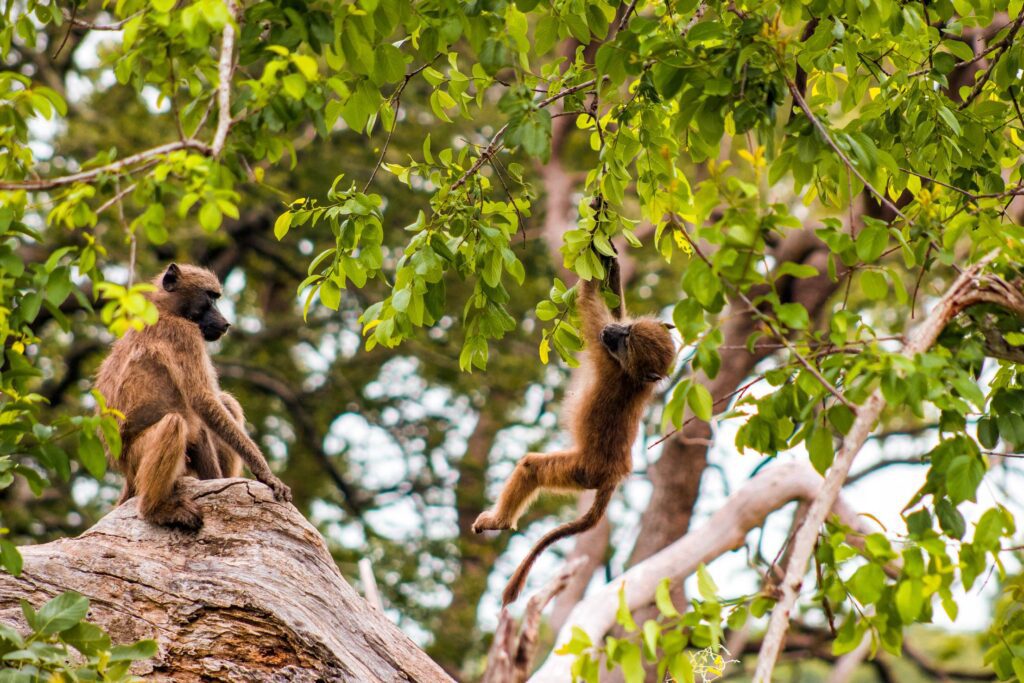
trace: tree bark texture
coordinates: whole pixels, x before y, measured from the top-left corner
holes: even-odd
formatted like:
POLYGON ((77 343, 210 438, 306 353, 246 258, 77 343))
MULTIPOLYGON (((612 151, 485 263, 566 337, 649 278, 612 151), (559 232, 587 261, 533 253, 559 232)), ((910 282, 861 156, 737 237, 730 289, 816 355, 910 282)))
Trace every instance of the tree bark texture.
POLYGON ((74 590, 91 599, 89 620, 106 629, 116 643, 155 638, 160 649, 155 659, 139 664, 136 673, 150 680, 197 681, 414 681, 431 682, 452 680, 383 614, 373 608, 343 579, 317 530, 292 506, 275 502, 267 486, 247 479, 185 480, 185 494, 197 501, 205 516, 205 525, 196 535, 155 526, 139 518, 136 498, 120 506, 79 537, 23 548, 24 568, 20 577, 0 574, 0 621, 25 630, 18 599, 25 598, 36 607, 63 591, 74 590))

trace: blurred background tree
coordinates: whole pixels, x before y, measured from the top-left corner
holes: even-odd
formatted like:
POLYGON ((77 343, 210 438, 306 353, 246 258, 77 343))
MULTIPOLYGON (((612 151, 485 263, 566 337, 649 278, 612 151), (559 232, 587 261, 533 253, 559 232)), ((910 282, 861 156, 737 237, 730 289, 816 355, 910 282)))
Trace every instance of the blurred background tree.
MULTIPOLYGON (((890 356, 907 320, 977 250, 999 248, 1004 275, 1016 259, 1021 125, 1013 74, 1019 61, 1020 3, 848 6, 839 2, 727 3, 483 2, 457 3, 122 0, 118 3, 5 0, 0 24, 0 335, 4 342, 0 427, 12 477, 0 494, 5 565, 17 569, 11 546, 79 533, 116 501, 119 479, 105 470, 95 429, 113 429, 114 416, 95 414, 90 378, 116 332, 146 317, 138 286, 173 259, 209 266, 223 279, 233 329, 214 352, 224 386, 238 396, 272 465, 294 491, 296 506, 322 529, 345 576, 354 580, 358 558, 370 557, 392 616, 458 678, 479 673, 497 608, 496 591, 530 541, 571 507, 546 497, 524 522, 528 537, 473 537, 466 530, 521 454, 562 442, 557 423, 577 335, 555 282, 602 276, 595 256, 613 240, 622 256, 632 310, 674 317, 687 348, 645 429, 635 480, 613 506, 613 521, 580 538, 571 554, 588 558, 587 568, 557 603, 551 621, 556 630, 590 583, 644 560, 688 531, 708 464, 721 468, 736 450, 717 436, 748 416, 722 413, 765 376, 779 389, 743 409, 768 416, 736 436, 738 445, 772 456, 821 434, 843 433, 841 408, 800 364, 807 361, 856 400, 894 376, 890 356), (819 119, 840 130, 833 139, 814 128, 819 119), (127 287, 98 298, 102 281, 127 287)), ((885 431, 918 435, 913 457, 881 447, 870 474, 918 462, 942 435, 988 418, 1011 451, 1020 410, 943 405, 929 384, 930 408, 888 413, 885 431)), ((967 328, 945 340, 963 367, 945 357, 928 371, 978 374, 987 352, 967 328)), ((798 658, 831 660, 829 627, 818 608, 813 648, 792 640, 798 658)), ((750 567, 766 572, 776 551, 751 546, 750 567)), ((1018 385, 1011 354, 993 387, 1018 385)), ((945 511, 941 530, 955 545, 957 517, 945 511)), ((1012 457, 992 464, 1016 477, 1012 457)), ((1009 524, 996 537, 1015 548, 1009 524)))

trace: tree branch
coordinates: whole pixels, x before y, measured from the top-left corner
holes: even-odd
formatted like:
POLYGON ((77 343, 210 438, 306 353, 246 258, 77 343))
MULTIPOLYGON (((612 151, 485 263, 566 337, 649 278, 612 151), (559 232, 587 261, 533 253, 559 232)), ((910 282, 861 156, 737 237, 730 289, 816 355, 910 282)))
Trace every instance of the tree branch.
POLYGON ((226 142, 227 136, 232 124, 232 119, 230 110, 231 100, 231 82, 235 66, 234 57, 235 25, 239 17, 239 8, 236 0, 225 0, 231 19, 224 25, 218 68, 219 81, 217 90, 218 110, 218 122, 211 148, 211 156, 219 157, 226 142))
MULTIPOLYGON (((806 521, 797 534, 792 555, 786 569, 785 577, 779 587, 780 599, 772 611, 767 631, 762 646, 753 680, 757 683, 770 683, 775 663, 783 644, 789 623, 820 528, 836 501, 849 472, 854 459, 873 429, 884 406, 884 401, 880 388, 876 390, 861 407, 852 427, 844 439, 843 444, 827 474, 824 484, 814 498, 806 521)), ((911 358, 931 347, 947 324, 964 306, 968 296, 977 285, 981 271, 995 256, 990 254, 963 272, 945 294, 919 328, 909 335, 903 354, 911 358)))
POLYGON ((583 565, 585 560, 580 558, 564 565, 560 572, 540 591, 529 598, 525 611, 518 636, 508 606, 502 608, 493 643, 488 653, 486 670, 480 683, 522 683, 527 680, 537 648, 541 615, 546 605, 568 585, 570 581, 583 565))
MULTIPOLYGON (((571 639, 573 627, 580 628, 588 634, 593 642, 598 642, 614 625, 618 602, 617 594, 621 585, 625 585, 625 599, 630 610, 641 609, 653 603, 656 588, 662 579, 667 577, 675 583, 680 582, 695 571, 698 566, 743 545, 748 531, 762 524, 769 514, 795 499, 811 500, 817 493, 823 479, 805 462, 788 462, 766 468, 730 497, 722 507, 700 528, 692 531, 630 569, 617 579, 595 591, 576 606, 556 638, 556 649, 571 639)), ((571 678, 572 657, 551 654, 530 680, 534 683, 563 683, 571 678)), ((843 523, 854 528, 861 526, 860 520, 844 502, 838 501, 834 506, 843 523)))
POLYGON ((0 181, 0 190, 19 191, 43 191, 90 180, 104 173, 116 173, 138 163, 182 149, 193 149, 206 154, 212 154, 211 148, 205 144, 195 139, 189 139, 170 143, 149 149, 108 164, 92 169, 54 178, 18 181, 0 181))
MULTIPOLYGON (((456 190, 466 183, 470 177, 476 173, 485 163, 499 151, 503 145, 501 139, 510 124, 506 123, 496 132, 485 149, 471 167, 465 171, 461 177, 452 185, 451 190, 456 190)), ((559 100, 595 85, 597 79, 592 79, 561 91, 537 103, 538 108, 545 108, 559 100)))
POLYGON ((106 24, 98 24, 77 18, 74 14, 66 9, 62 8, 62 12, 65 19, 75 27, 93 31, 119 31, 129 22, 138 16, 142 15, 144 11, 142 10, 133 13, 121 20, 106 24))

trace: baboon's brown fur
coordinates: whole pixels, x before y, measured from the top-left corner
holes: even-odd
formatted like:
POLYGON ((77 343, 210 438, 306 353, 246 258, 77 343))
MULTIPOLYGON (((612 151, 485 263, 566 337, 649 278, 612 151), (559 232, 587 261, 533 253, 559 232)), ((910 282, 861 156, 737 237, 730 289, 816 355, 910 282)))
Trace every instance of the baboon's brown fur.
POLYGON ((230 326, 217 309, 214 301, 221 295, 221 285, 215 274, 200 267, 172 264, 153 281, 158 290, 147 295, 159 311, 159 322, 140 331, 130 331, 116 343, 98 371, 96 384, 110 407, 119 410, 126 417, 121 424, 122 454, 113 463, 126 476, 120 503, 138 494, 143 518, 158 524, 194 530, 202 526, 202 514, 193 501, 181 495, 180 479, 187 475, 203 479, 239 476, 244 461, 257 479, 270 487, 278 501, 291 501, 290 490, 269 469, 258 447, 246 433, 244 414, 236 398, 221 390, 204 342, 218 339, 230 326))
POLYGON ((496 507, 479 515, 472 528, 474 532, 515 528, 518 520, 542 489, 562 492, 596 489, 595 503, 582 517, 558 527, 542 537, 514 572, 503 594, 503 604, 516 600, 535 559, 549 546, 563 538, 583 532, 595 526, 604 514, 614 492, 632 470, 631 448, 636 438, 643 413, 652 396, 655 383, 667 375, 674 359, 675 349, 668 325, 651 318, 627 319, 625 315, 617 261, 613 259, 608 262, 610 286, 620 299, 614 315, 604 304, 597 281, 579 281, 577 305, 582 324, 586 349, 580 395, 568 425, 575 443, 571 449, 549 453, 529 453, 520 460, 500 495, 496 507))

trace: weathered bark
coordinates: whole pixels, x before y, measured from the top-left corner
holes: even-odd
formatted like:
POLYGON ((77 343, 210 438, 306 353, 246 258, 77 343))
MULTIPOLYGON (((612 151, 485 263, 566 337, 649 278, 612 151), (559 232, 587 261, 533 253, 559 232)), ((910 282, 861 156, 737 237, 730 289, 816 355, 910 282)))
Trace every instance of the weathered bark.
POLYGON ((185 493, 198 502, 205 516, 205 525, 197 535, 157 527, 139 518, 136 498, 119 507, 79 537, 23 548, 24 570, 19 578, 0 574, 0 621, 24 629, 18 599, 25 598, 37 606, 65 590, 75 590, 91 599, 90 620, 106 629, 118 643, 153 637, 160 647, 156 658, 140 664, 137 673, 151 680, 318 681, 448 681, 452 680, 380 612, 370 607, 340 575, 321 536, 292 506, 277 503, 266 486, 244 478, 187 482, 185 493))

